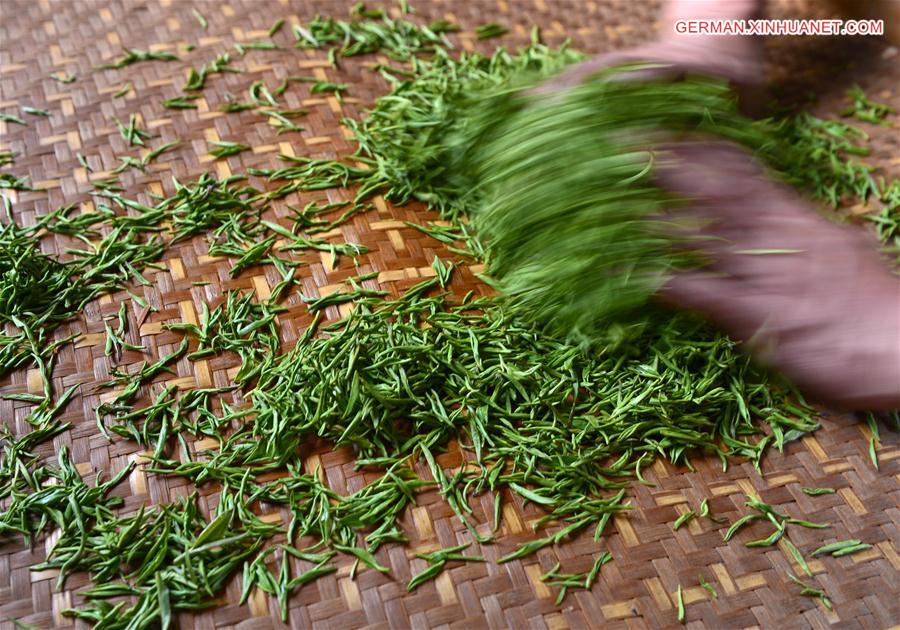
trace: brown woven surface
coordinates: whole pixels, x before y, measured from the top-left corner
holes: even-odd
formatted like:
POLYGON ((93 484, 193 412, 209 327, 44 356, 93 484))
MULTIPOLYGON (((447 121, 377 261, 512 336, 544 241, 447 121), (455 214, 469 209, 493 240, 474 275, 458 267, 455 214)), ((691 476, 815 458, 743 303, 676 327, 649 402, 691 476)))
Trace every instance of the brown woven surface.
MULTIPOLYGON (((404 583, 426 565, 413 554, 469 540, 464 528, 436 493, 425 494, 402 522, 412 543, 384 548, 376 555, 392 574, 363 571, 352 581, 347 562, 340 571, 303 587, 290 603, 290 624, 295 627, 458 627, 473 628, 656 627, 676 625, 675 590, 683 584, 688 624, 716 627, 887 627, 900 621, 900 442, 887 430, 878 452, 882 469, 876 472, 868 456, 868 430, 856 417, 825 415, 822 430, 766 458, 762 477, 747 463, 723 473, 717 460, 697 460, 695 473, 658 463, 645 474, 657 487, 634 486, 630 491, 634 507, 598 545, 587 536, 516 562, 457 565, 409 595, 404 583), (855 556, 811 561, 817 583, 834 601, 834 612, 799 594, 785 572, 799 573, 783 548, 747 549, 741 543, 768 530, 756 525, 727 545, 722 542, 723 527, 698 519, 674 533, 670 527, 679 514, 708 496, 713 513, 735 520, 749 492, 793 515, 833 524, 829 531, 798 529, 791 538, 807 552, 827 538, 859 538, 876 546, 855 556), (604 548, 614 555, 591 591, 573 593, 558 607, 555 593, 537 578, 559 559, 565 572, 585 571, 604 548), (800 491, 802 486, 831 486, 838 494, 810 498, 800 491), (699 573, 717 588, 720 598, 711 601, 698 585, 699 573)), ((330 68, 323 51, 295 51, 287 27, 274 38, 284 50, 251 52, 234 63, 246 72, 211 76, 196 111, 165 110, 159 102, 178 95, 191 65, 197 67, 240 42, 262 38, 275 18, 284 17, 289 25, 321 13, 345 17, 350 2, 234 0, 206 3, 0 0, 0 111, 26 104, 53 112, 49 118, 28 117, 28 127, 0 123, 0 148, 20 153, 12 170, 49 192, 18 194, 17 218, 24 222, 68 202, 90 206, 88 175, 75 158, 82 152, 100 177, 118 164, 116 156, 141 154, 125 145, 111 119, 137 113, 154 136, 150 148, 180 137, 182 144, 153 163, 145 175, 131 169, 121 177, 127 194, 146 201, 146 191, 172 193, 171 175, 187 182, 210 170, 223 177, 253 167, 276 167, 278 153, 333 157, 353 150, 338 120, 359 115, 387 86, 364 67, 371 59, 347 61, 339 72, 330 68), (272 87, 297 72, 352 85, 347 99, 310 97, 307 86, 297 84, 285 93, 286 106, 310 108, 305 132, 280 135, 257 113, 223 114, 216 111, 228 92, 239 96, 259 78, 272 87), (182 62, 144 63, 120 70, 94 71, 93 67, 119 55, 121 47, 177 51, 182 62), (215 139, 251 144, 254 151, 216 162, 206 155, 215 139), (79 76, 68 86, 48 78, 57 71, 79 76), (112 95, 126 81, 135 86, 127 98, 113 100, 112 95), (196 5, 210 23, 204 30, 189 11, 196 5)), ((648 3, 535 0, 413 2, 421 20, 443 17, 460 23, 466 31, 455 41, 471 49, 473 27, 494 20, 511 26, 510 42, 524 40, 535 22, 550 43, 571 35, 576 47, 593 53, 635 43, 651 36, 656 6, 648 3)), ((116 294, 93 303, 67 329, 83 336, 63 350, 55 372, 57 391, 78 382, 86 383, 62 415, 74 427, 38 450, 45 457, 67 444, 80 471, 92 482, 96 472, 115 473, 132 460, 143 461, 137 445, 120 439, 111 444, 97 432, 92 411, 102 398, 91 385, 106 380, 111 367, 103 351, 103 317, 114 314, 124 296, 116 294)), ((395 208, 377 199, 376 209, 341 227, 342 238, 370 247, 358 270, 346 258, 333 270, 328 257, 306 256, 302 293, 328 292, 349 275, 378 269, 377 285, 396 294, 432 272, 428 266, 435 253, 452 258, 437 242, 401 223, 437 218, 418 207, 395 208)), ((140 328, 140 340, 154 357, 171 352, 181 336, 161 329, 164 322, 195 319, 204 301, 214 306, 229 289, 251 289, 261 297, 281 278, 256 267, 231 280, 228 260, 207 257, 204 239, 195 239, 168 252, 164 271, 147 273, 155 286, 135 289, 157 309, 140 328)), ((897 104, 900 67, 883 44, 809 41, 773 42, 773 75, 782 80, 793 71, 800 81, 795 97, 814 85, 823 97, 816 109, 837 112, 850 76, 877 98, 897 104), (869 60, 841 72, 848 50, 869 60)), ((29 571, 49 546, 41 539, 33 550, 8 539, 0 542, 0 627, 9 616, 43 627, 72 625, 59 611, 81 601, 76 593, 88 583, 87 576, 70 577, 64 592, 54 592, 54 573, 29 571)), ((221 596, 221 605, 205 613, 178 616, 179 627, 280 627, 276 607, 259 592, 239 607, 239 575, 221 596)), ((114 491, 125 498, 125 512, 143 503, 165 502, 194 490, 190 481, 147 474, 140 467, 114 491)), ((321 464, 331 488, 343 494, 358 489, 369 479, 354 470, 352 453, 318 444, 307 461, 310 470, 321 464)), ((540 511, 508 495, 499 543, 481 548, 492 561, 533 536, 530 525, 540 511)), ((227 357, 192 363, 180 360, 173 380, 183 387, 227 385, 237 363, 227 357)), ((865 127, 873 136, 873 159, 896 177, 900 148, 895 127, 865 127)), ((311 320, 298 296, 292 295, 281 318, 283 339, 289 346, 311 320)), ((0 394, 39 390, 40 376, 24 369, 0 381, 0 394)), ((0 419, 26 432, 27 405, 0 399, 0 419)), ((454 288, 483 290, 469 266, 455 276, 454 288)), ((475 506, 477 522, 488 522, 491 505, 475 506)), ((460 464, 458 452, 439 458, 446 469, 460 464)), ((325 196, 309 194, 285 200, 301 204, 325 196)), ((139 364, 144 358, 131 351, 120 364, 139 364)), ((775 7, 774 14, 795 12, 796 7, 775 7)), ((214 506, 214 487, 201 489, 214 506)))

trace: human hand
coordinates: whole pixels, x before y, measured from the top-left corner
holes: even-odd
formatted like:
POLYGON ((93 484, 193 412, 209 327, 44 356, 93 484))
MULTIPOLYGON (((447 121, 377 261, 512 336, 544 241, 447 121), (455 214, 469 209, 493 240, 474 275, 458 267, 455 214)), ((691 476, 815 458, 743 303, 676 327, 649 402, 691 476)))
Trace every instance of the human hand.
POLYGON ((750 154, 724 142, 699 142, 663 147, 657 177, 660 186, 689 200, 687 206, 674 211, 677 229, 691 247, 705 253, 712 262, 706 267, 673 275, 660 296, 672 304, 700 312, 735 339, 741 340, 758 360, 780 370, 814 398, 843 408, 900 409, 900 278, 890 272, 878 252, 878 241, 862 230, 829 222, 792 190, 769 179, 750 154))

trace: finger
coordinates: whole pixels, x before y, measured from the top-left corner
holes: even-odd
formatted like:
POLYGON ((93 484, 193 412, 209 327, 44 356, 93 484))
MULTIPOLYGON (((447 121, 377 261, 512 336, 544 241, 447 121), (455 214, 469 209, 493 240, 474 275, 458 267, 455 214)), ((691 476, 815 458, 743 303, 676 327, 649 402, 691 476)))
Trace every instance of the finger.
POLYGON ((739 279, 726 275, 714 275, 701 271, 678 272, 671 278, 660 293, 659 298, 664 302, 685 309, 695 311, 733 339, 743 342, 744 346, 762 365, 776 366, 779 361, 779 332, 777 312, 781 303, 778 297, 759 292, 739 279))
POLYGON ((706 271, 682 271, 671 276, 661 289, 658 297, 667 304, 701 313, 714 322, 720 325, 725 324, 732 328, 742 305, 740 289, 734 279, 727 276, 712 274, 706 271))
POLYGON ((660 159, 654 175, 659 185, 672 192, 695 200, 712 199, 745 198, 764 174, 762 168, 749 152, 732 143, 711 141, 659 145, 655 149, 660 159))

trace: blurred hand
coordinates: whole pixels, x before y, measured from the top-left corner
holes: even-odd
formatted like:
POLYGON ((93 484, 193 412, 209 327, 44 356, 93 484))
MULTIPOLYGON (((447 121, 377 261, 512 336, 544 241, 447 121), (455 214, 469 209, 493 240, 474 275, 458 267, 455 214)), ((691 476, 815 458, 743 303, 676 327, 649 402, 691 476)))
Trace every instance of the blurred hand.
POLYGON ((575 86, 602 70, 625 64, 648 63, 656 65, 651 69, 643 69, 625 74, 622 79, 646 80, 665 78, 677 80, 689 73, 716 76, 730 81, 738 94, 742 110, 747 114, 756 115, 762 110, 764 76, 762 62, 762 49, 759 38, 749 37, 701 35, 676 33, 674 26, 678 21, 697 18, 710 19, 738 19, 751 17, 759 8, 759 0, 675 0, 666 4, 661 20, 660 33, 656 40, 634 48, 602 54, 573 66, 536 89, 533 93, 551 96, 575 86))
MULTIPOLYGON (((704 251, 712 262, 702 269, 677 273, 665 286, 660 297, 674 305, 698 311, 745 346, 761 362, 782 371, 804 391, 821 401, 847 408, 900 409, 900 279, 891 273, 881 258, 874 237, 858 229, 829 222, 795 192, 768 179, 753 157, 738 147, 717 141, 665 147, 657 177, 661 186, 692 201, 674 212, 678 227, 692 248, 704 251)), ((760 8, 760 0, 673 0, 665 6, 658 39, 640 47, 601 55, 572 67, 534 91, 551 97, 612 66, 649 61, 654 67, 627 73, 621 78, 638 80, 666 78, 676 80, 691 72, 728 79, 737 89, 743 111, 753 114, 761 111, 763 76, 759 38, 678 34, 673 27, 678 20, 751 18, 760 8)))
POLYGON ((806 392, 821 401, 849 409, 900 409, 900 278, 892 274, 879 254, 875 237, 857 228, 831 223, 792 190, 767 179, 760 165, 744 150, 726 143, 704 142, 664 147, 657 179, 664 188, 691 200, 687 207, 673 211, 682 236, 694 239, 689 246, 706 253, 712 262, 702 269, 676 274, 665 287, 661 298, 678 306, 698 311, 734 338, 741 340, 758 360, 782 371, 806 392), (680 223, 686 216, 691 226, 680 223))

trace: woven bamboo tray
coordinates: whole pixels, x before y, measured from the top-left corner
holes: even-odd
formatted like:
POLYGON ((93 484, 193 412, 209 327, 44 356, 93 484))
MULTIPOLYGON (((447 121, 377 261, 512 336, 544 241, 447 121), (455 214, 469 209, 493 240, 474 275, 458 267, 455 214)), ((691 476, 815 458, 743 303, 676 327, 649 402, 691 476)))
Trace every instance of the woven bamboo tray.
MULTIPOLYGON (((589 570, 598 547, 588 536, 509 564, 469 564, 444 571, 438 579, 407 595, 404 583, 425 566, 413 554, 468 541, 466 531, 436 493, 426 494, 402 522, 412 543, 385 548, 377 554, 392 574, 365 571, 351 581, 349 565, 301 589, 290 602, 291 627, 436 627, 489 628, 677 627, 675 590, 683 584, 689 627, 887 627, 900 621, 900 441, 886 430, 879 450, 880 472, 868 460, 868 429, 856 417, 823 413, 823 429, 765 458, 762 477, 747 463, 722 471, 718 460, 697 460, 695 473, 658 462, 644 475, 657 486, 630 488, 633 507, 598 544, 614 556, 591 591, 571 593, 561 606, 539 576, 561 559, 565 572, 589 570), (722 527, 697 519, 674 533, 671 522, 708 496, 712 511, 733 521, 743 510, 744 493, 752 493, 794 515, 831 523, 830 535, 875 543, 871 550, 848 557, 810 561, 818 583, 835 603, 833 613, 800 594, 785 573, 798 571, 782 548, 747 549, 738 541, 722 543, 722 527), (831 486, 837 494, 811 498, 800 491, 802 486, 831 486), (719 599, 711 600, 697 584, 700 573, 718 589, 719 599)), ((293 25, 321 14, 346 17, 350 2, 241 0, 189 3, 185 1, 1 0, 0 11, 0 108, 28 105, 52 111, 50 118, 30 118, 27 128, 0 122, 0 148, 19 152, 14 168, 48 193, 18 193, 17 220, 24 222, 68 202, 90 206, 88 175, 75 157, 82 152, 97 171, 115 168, 117 155, 130 153, 111 120, 136 114, 161 143, 181 138, 182 144, 153 163, 145 174, 129 170, 121 179, 129 196, 172 192, 171 177, 187 182, 210 170, 221 178, 254 167, 276 167, 278 153, 330 158, 353 150, 339 119, 358 116, 387 86, 365 67, 372 58, 347 60, 338 71, 330 68, 324 51, 296 51, 287 28, 274 37, 283 50, 251 51, 236 63, 246 72, 211 77, 195 111, 163 110, 161 100, 177 96, 189 70, 242 42, 262 38, 278 16, 293 25), (276 86, 285 76, 299 73, 352 85, 344 101, 316 97, 300 86, 285 93, 287 106, 311 109, 304 132, 280 135, 257 113, 223 114, 216 110, 227 92, 240 95, 256 79, 276 86), (122 47, 178 51, 181 63, 143 63, 121 70, 93 71, 119 54, 122 47), (207 143, 220 140, 248 143, 254 150, 223 160, 212 160, 207 143), (48 77, 58 71, 79 76, 66 85, 48 77), (195 5, 210 22, 205 30, 189 11, 195 5), (111 97, 127 81, 135 88, 125 99, 111 97)), ((62 417, 74 427, 39 449, 48 458, 66 444, 80 472, 92 483, 96 472, 114 473, 134 459, 140 466, 114 492, 124 497, 126 512, 144 503, 168 502, 195 489, 189 481, 144 473, 139 446, 121 439, 111 444, 97 432, 92 410, 102 399, 94 385, 106 379, 111 367, 103 351, 103 317, 116 313, 122 294, 98 300, 60 333, 81 332, 80 340, 64 349, 55 372, 57 392, 77 382, 85 383, 62 417)), ((635 44, 653 35, 656 3, 572 0, 417 1, 415 19, 447 18, 464 27, 454 41, 463 49, 475 49, 474 26, 495 20, 511 27, 505 45, 525 41, 533 23, 551 44, 570 36, 579 50, 598 52, 635 44)), ((350 275, 377 269, 380 287, 396 294, 430 274, 433 254, 446 255, 440 243, 402 223, 437 219, 415 204, 399 209, 376 198, 376 209, 341 227, 344 238, 369 247, 358 271, 347 260, 333 269, 327 254, 303 267, 303 294, 327 293, 350 275)), ((772 40, 772 77, 792 80, 794 101, 816 88, 823 97, 814 107, 833 116, 852 77, 874 97, 898 105, 898 53, 877 42, 772 40)), ((176 246, 165 258, 165 271, 147 273, 154 284, 139 291, 157 310, 140 325, 141 341, 154 357, 171 351, 181 336, 162 329, 164 321, 195 320, 203 302, 216 304, 228 290, 244 288, 264 298, 280 277, 255 268, 231 280, 228 260, 209 258, 202 238, 176 246)), ((30 572, 49 547, 43 539, 32 550, 10 538, 0 540, 0 628, 11 617, 42 627, 72 627, 60 611, 77 603, 88 577, 71 576, 62 592, 54 592, 55 572, 30 572)), ((276 606, 259 592, 240 607, 238 575, 209 612, 178 615, 179 628, 281 628, 276 606)), ((372 479, 354 471, 352 453, 313 443, 307 462, 310 470, 320 464, 333 490, 350 493, 372 479)), ((480 551, 492 561, 532 537, 531 524, 541 513, 507 495, 501 537, 480 551)), ((226 357, 191 364, 182 359, 170 380, 183 387, 227 385, 237 365, 226 357)), ((896 121, 894 128, 865 126, 873 137, 871 162, 897 177, 900 151, 896 121)), ((290 345, 311 320, 296 294, 281 317, 283 340, 290 345)), ((39 390, 40 376, 24 369, 0 381, 0 394, 39 390)), ((27 405, 0 399, 0 419, 26 432, 27 405)), ((455 275, 454 290, 486 292, 471 265, 455 275)), ((801 529, 791 536, 802 549, 816 547, 822 532, 801 529)), ((773 16, 794 15, 803 8, 795 3, 771 7, 773 16)), ((446 468, 460 465, 460 453, 451 451, 438 460, 446 468)), ((203 508, 215 505, 215 488, 203 487, 203 508)), ((485 522, 491 505, 475 506, 478 521, 485 522)), ((141 363, 138 353, 129 353, 123 363, 141 363)))

